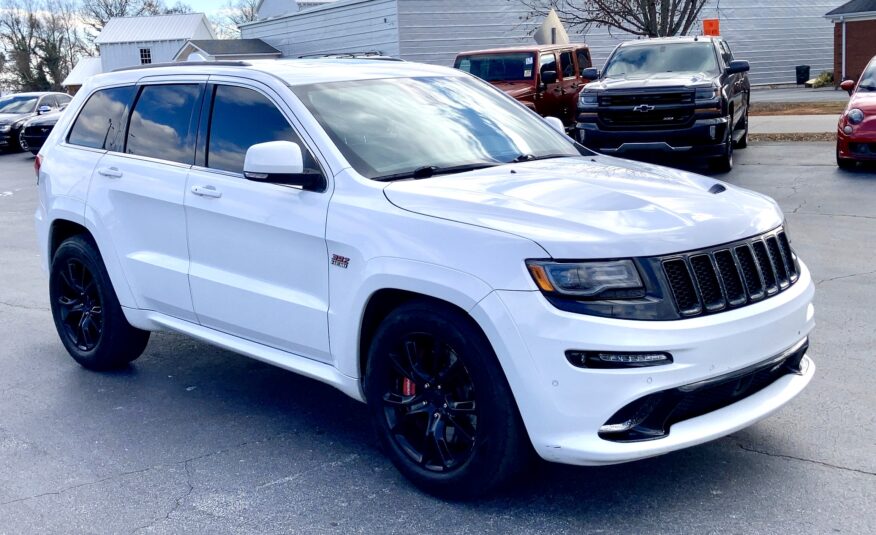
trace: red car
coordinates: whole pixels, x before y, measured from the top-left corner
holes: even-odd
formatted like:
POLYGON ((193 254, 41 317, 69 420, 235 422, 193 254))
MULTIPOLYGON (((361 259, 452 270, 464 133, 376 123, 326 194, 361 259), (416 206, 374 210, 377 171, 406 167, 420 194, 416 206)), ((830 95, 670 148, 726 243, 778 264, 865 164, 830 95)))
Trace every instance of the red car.
POLYGON ((869 63, 857 83, 852 80, 842 81, 841 88, 848 91, 851 97, 845 111, 841 117, 838 125, 837 140, 837 165, 843 169, 852 169, 856 167, 858 161, 876 161, 876 56, 869 63))

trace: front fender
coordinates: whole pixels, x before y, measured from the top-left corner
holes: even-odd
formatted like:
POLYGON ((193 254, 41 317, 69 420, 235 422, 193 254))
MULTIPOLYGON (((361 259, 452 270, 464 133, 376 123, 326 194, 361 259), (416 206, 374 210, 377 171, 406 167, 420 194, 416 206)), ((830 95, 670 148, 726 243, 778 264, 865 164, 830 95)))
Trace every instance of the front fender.
POLYGON ((421 294, 445 301, 467 311, 471 310, 493 290, 488 284, 476 276, 454 269, 420 261, 391 257, 377 257, 369 260, 361 272, 361 280, 353 286, 352 281, 333 281, 329 313, 329 328, 331 349, 339 372, 351 377, 360 377, 362 372, 359 368, 359 348, 361 328, 368 302, 376 292, 386 289, 401 290, 421 294), (344 288, 355 289, 353 293, 347 293, 344 288))

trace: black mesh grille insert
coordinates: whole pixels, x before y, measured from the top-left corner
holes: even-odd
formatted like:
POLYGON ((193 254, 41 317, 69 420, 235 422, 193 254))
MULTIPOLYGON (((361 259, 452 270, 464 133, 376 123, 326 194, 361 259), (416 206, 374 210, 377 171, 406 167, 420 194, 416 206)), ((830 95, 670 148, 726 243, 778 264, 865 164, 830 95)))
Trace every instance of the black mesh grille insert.
POLYGON ((655 260, 662 263, 667 282, 678 311, 681 315, 687 317, 718 312, 729 307, 740 307, 773 295, 790 287, 799 277, 798 269, 785 232, 781 228, 765 234, 719 247, 688 252, 661 258, 655 260))
POLYGON ((681 313, 687 315, 692 315, 700 313, 702 309, 688 269, 686 263, 682 260, 672 260, 664 263, 663 265, 665 273, 675 299, 676 305, 681 313))
POLYGON ((763 240, 756 240, 752 245, 757 263, 760 269, 766 287, 767 295, 778 292, 776 277, 763 240))
POLYGON ((720 276, 723 281, 728 302, 733 306, 737 306, 746 302, 746 295, 740 275, 739 271, 729 250, 723 250, 715 253, 714 255, 720 276))
POLYGON ((721 286, 718 280, 716 272, 708 255, 692 256, 690 260, 703 302, 707 310, 712 311, 719 310, 726 305, 722 292, 721 286))

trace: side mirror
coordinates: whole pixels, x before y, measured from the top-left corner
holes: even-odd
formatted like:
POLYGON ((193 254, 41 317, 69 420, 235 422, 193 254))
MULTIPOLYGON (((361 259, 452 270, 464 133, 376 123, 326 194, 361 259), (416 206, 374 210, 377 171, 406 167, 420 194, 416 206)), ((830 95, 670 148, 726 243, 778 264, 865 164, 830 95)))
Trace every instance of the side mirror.
POLYGON ((600 74, 599 69, 590 67, 592 68, 587 68, 581 71, 581 77, 590 81, 595 80, 599 78, 600 74))
POLYGON ((726 67, 725 72, 728 75, 742 73, 750 71, 750 66, 748 61, 742 60, 734 60, 726 67))
POLYGON ((38 107, 37 112, 38 115, 42 115, 46 113, 48 113, 52 111, 51 107, 47 105, 43 105, 38 107))
POLYGON ((322 191, 327 183, 321 173, 305 173, 302 150, 297 143, 286 141, 274 141, 253 145, 247 150, 244 163, 244 177, 250 180, 268 183, 297 186, 310 191, 322 191))
POLYGON ((849 95, 852 95, 856 85, 856 82, 853 80, 845 80, 840 84, 840 88, 848 92, 849 95))
POLYGON ((561 119, 553 116, 547 116, 543 118, 545 122, 554 129, 563 134, 565 134, 565 127, 561 119))
POLYGON ((550 84, 556 83, 558 79, 558 75, 556 71, 546 70, 541 72, 541 83, 546 86, 550 84))

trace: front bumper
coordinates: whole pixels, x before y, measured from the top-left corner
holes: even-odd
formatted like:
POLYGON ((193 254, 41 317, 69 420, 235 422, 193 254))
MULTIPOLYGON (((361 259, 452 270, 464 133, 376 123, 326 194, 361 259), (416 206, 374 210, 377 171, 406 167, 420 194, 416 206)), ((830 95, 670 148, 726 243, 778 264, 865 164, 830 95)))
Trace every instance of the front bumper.
POLYGON ((841 128, 837 130, 837 150, 841 158, 863 161, 876 161, 876 127, 868 129, 858 127, 852 134, 848 135, 843 132, 841 128))
POLYGON ((661 130, 608 130, 601 128, 598 122, 586 122, 580 121, 575 125, 578 132, 578 141, 590 148, 604 154, 621 156, 642 154, 659 155, 679 155, 693 157, 711 157, 720 156, 725 153, 726 146, 725 142, 728 122, 726 118, 697 119, 690 127, 661 130))
POLYGON ((482 301, 472 312, 492 341, 507 376, 531 440, 538 454, 546 460, 579 465, 612 464, 655 456, 724 436, 762 419, 795 397, 810 382, 816 367, 806 355, 802 359, 799 373, 784 375, 761 390, 720 409, 673 424, 665 437, 635 442, 621 442, 600 438, 599 429, 620 409, 644 396, 712 379, 745 369, 782 353, 806 337, 814 326, 813 283, 807 268, 801 263, 800 279, 787 291, 755 304, 713 315, 668 322, 620 320, 563 312, 550 305, 539 292, 496 291, 482 301), (565 350, 578 350, 633 352, 665 351, 671 353, 675 361, 670 365, 625 369, 574 368, 565 357, 565 350))

